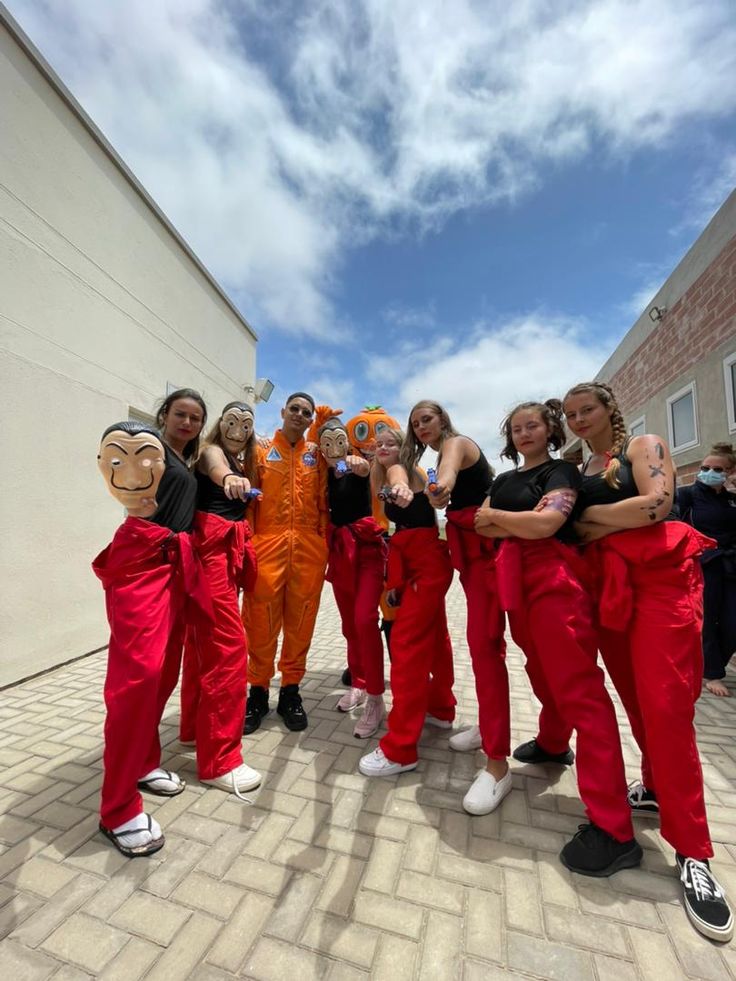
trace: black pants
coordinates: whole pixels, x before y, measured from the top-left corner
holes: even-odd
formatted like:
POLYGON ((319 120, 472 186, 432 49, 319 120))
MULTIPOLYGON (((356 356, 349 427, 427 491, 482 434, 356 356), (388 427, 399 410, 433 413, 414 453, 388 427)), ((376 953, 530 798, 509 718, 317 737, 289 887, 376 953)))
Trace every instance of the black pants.
POLYGON ((704 665, 704 677, 709 680, 722 679, 725 675, 725 669, 731 657, 736 651, 736 578, 725 575, 723 559, 719 556, 703 564, 704 584, 703 602, 704 606, 703 641, 704 665))

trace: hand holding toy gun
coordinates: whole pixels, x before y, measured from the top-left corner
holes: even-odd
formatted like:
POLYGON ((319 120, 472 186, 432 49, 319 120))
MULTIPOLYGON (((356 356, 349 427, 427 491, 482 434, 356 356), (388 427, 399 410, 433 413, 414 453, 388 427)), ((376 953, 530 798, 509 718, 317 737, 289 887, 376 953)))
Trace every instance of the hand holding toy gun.
POLYGON ((351 471, 349 464, 345 460, 341 459, 336 462, 335 467, 335 472, 337 476, 343 476, 351 471))
POLYGON ((396 496, 395 492, 390 485, 383 485, 377 495, 380 500, 385 501, 391 501, 395 500, 396 496))

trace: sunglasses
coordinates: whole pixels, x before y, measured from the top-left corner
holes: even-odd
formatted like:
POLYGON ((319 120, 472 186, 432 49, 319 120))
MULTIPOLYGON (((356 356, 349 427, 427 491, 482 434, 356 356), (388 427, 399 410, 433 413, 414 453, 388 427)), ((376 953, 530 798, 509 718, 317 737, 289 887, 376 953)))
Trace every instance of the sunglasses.
POLYGON ((300 415, 306 419, 311 419, 313 415, 313 411, 310 409, 300 407, 296 405, 290 405, 287 407, 287 411, 294 415, 300 415))
POLYGON ((718 473, 724 473, 725 468, 720 466, 708 467, 710 466, 701 465, 700 470, 703 472, 707 472, 711 471, 718 473))

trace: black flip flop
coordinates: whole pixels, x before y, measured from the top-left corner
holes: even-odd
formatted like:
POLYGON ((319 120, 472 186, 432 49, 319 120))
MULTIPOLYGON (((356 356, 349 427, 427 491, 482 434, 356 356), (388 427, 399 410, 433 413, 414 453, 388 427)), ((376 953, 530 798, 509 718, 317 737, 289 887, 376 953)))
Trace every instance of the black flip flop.
MULTIPOLYGON (((130 830, 125 832, 116 833, 99 823, 99 830, 122 854, 129 858, 142 857, 152 855, 163 847, 165 843, 165 838, 163 834, 157 839, 153 839, 149 842, 143 845, 135 846, 128 846, 123 844, 119 839, 127 834, 133 833, 130 830)), ((150 815, 146 815, 148 826, 147 830, 152 833, 152 819, 150 815)), ((145 830, 147 829, 134 829, 137 830, 145 830)))
POLYGON ((166 777, 156 777, 146 780, 142 779, 137 782, 138 789, 152 794, 156 796, 167 797, 173 797, 178 795, 183 792, 186 787, 186 782, 177 777, 179 784, 174 790, 162 789, 152 786, 158 781, 164 779, 174 780, 174 776, 171 771, 162 770, 166 777))

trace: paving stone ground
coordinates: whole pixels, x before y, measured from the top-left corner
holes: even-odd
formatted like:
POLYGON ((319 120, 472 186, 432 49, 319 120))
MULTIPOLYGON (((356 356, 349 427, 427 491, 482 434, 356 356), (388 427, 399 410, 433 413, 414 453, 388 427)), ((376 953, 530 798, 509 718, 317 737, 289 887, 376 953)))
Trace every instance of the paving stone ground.
MULTIPOLYGON (((601 881, 570 875, 556 856, 582 817, 573 772, 560 767, 523 767, 514 763, 514 790, 494 815, 472 818, 463 812, 460 801, 483 757, 450 752, 446 732, 425 729, 417 771, 372 781, 357 774, 357 759, 376 744, 353 739, 351 719, 335 712, 344 649, 331 592, 325 591, 303 694, 311 725, 303 734, 288 733, 273 713, 246 743, 246 759, 266 777, 251 806, 197 782, 192 751, 184 751, 177 741, 178 705, 173 698, 163 721, 164 765, 186 776, 188 789, 174 799, 147 798, 146 805, 165 829, 167 846, 151 859, 125 860, 96 831, 102 747, 104 652, 0 693, 0 979, 78 981, 85 978, 220 981, 234 977, 274 979, 491 981, 501 977, 550 978, 565 981, 700 978, 710 981, 736 977, 736 947, 713 944, 693 932, 683 911, 672 854, 650 819, 637 819, 637 834, 646 851, 643 866, 601 881)), ((718 877, 736 900, 736 701, 705 696, 698 705, 697 721, 718 877)), ((464 632, 464 600, 457 582, 448 597, 448 613, 456 654, 458 724, 472 724, 477 710, 464 632)), ((537 707, 528 687, 519 650, 509 647, 514 742, 534 736, 537 707)), ((637 778, 637 753, 618 705, 629 779, 637 778)))

